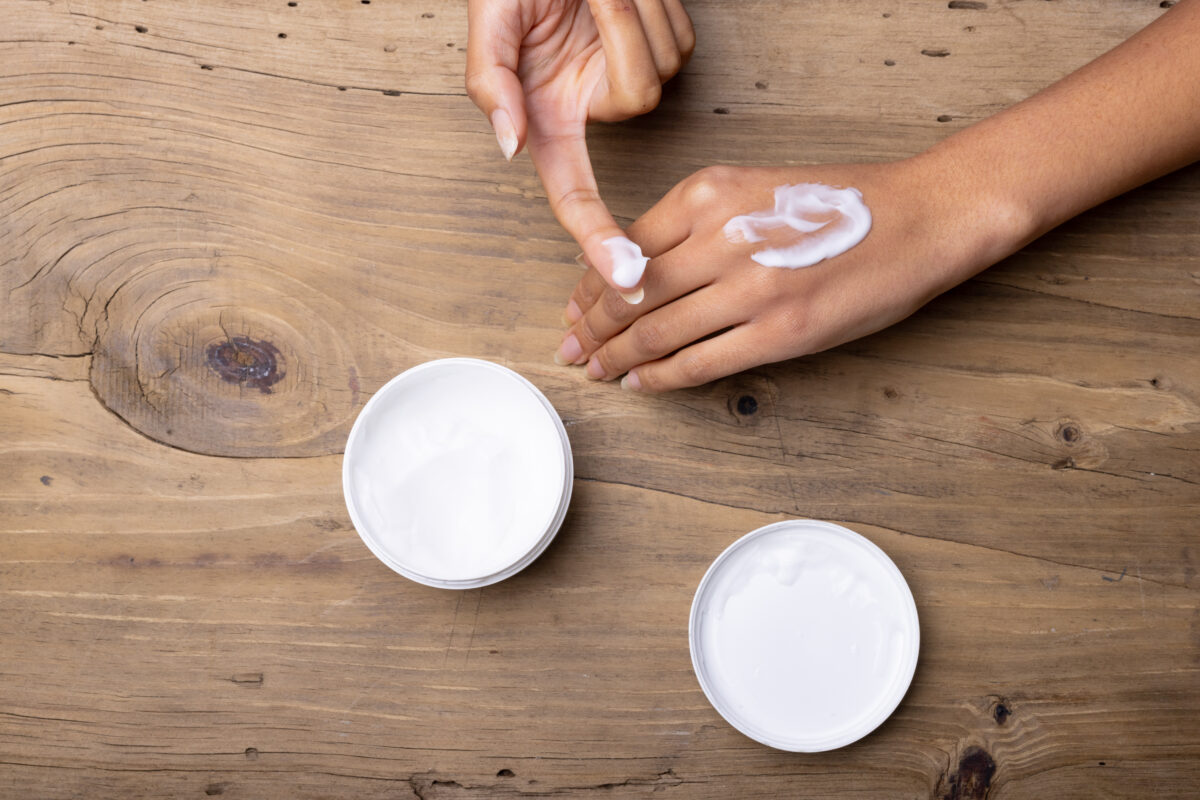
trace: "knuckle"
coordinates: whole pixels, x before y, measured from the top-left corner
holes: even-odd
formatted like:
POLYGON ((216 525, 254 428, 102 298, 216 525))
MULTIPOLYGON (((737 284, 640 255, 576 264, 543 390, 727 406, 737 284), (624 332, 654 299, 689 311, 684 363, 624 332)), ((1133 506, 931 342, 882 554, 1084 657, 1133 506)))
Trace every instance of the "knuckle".
POLYGON ((465 76, 465 87, 468 95, 473 102, 477 105, 481 105, 481 102, 488 94, 489 83, 485 73, 468 69, 465 76))
POLYGON ((624 372, 616 366, 607 348, 603 347, 598 349, 593 355, 604 371, 605 376, 615 376, 624 372))
POLYGON ((615 321, 622 322, 632 317, 635 309, 614 291, 606 290, 601 299, 601 307, 606 315, 615 321))
POLYGON ((729 167, 721 166, 709 166, 698 171, 689 178, 684 193, 685 200, 695 208, 708 207, 721 198, 731 180, 731 171, 729 167))
POLYGON ((775 326, 779 336, 793 347, 799 345, 804 349, 804 343, 808 341, 812 327, 812 318, 801 306, 790 306, 780 311, 775 321, 775 326))
POLYGON ((682 56, 683 61, 689 60, 695 49, 696 41, 694 30, 689 24, 686 30, 680 32, 677 43, 682 56))
POLYGON ((667 333, 661 324, 648 319, 643 318, 629 328, 633 347, 639 354, 652 358, 657 358, 666 352, 665 344, 667 339, 667 333))
POLYGON ((585 353, 589 352, 602 343, 603 338, 597 329, 595 321, 592 314, 588 313, 583 316, 576 327, 576 335, 585 353))
POLYGON ((588 5, 593 15, 596 16, 610 14, 627 13, 633 10, 632 4, 627 0, 588 0, 588 5))
POLYGON ((700 385, 708 381, 713 375, 714 364, 711 357, 703 352, 699 353, 690 353, 682 356, 679 366, 679 372, 682 379, 690 386, 700 385))
POLYGON ((657 61, 659 78, 664 81, 672 77, 679 72, 683 64, 681 53, 671 50, 660 55, 657 61))
POLYGON ((623 87, 617 94, 615 99, 617 108, 621 113, 631 116, 635 116, 646 112, 656 107, 661 98, 662 88, 655 75, 655 80, 643 82, 638 85, 623 87))
POLYGON ((577 285, 576 292, 576 301, 580 308, 585 311, 595 304, 601 295, 603 288, 598 289, 590 285, 590 281, 584 280, 577 285))
POLYGON ((567 209, 600 201, 597 190, 584 187, 575 187, 555 195, 550 199, 552 206, 561 210, 567 209))

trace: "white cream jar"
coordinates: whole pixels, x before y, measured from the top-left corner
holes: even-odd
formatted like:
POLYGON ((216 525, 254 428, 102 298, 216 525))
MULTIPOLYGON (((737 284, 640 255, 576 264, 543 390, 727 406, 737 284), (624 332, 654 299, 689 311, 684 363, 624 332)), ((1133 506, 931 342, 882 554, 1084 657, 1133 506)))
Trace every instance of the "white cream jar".
POLYGON ((572 492, 573 462, 567 433, 552 405, 534 385, 507 367, 478 359, 450 358, 419 364, 386 383, 367 403, 350 430, 343 463, 343 490, 349 514, 364 543, 385 564, 405 577, 429 586, 462 589, 484 586, 514 575, 538 557, 554 538, 565 516, 572 492))
POLYGON ((791 520, 762 527, 733 542, 712 564, 697 589, 690 616, 689 637, 694 671, 704 692, 717 711, 740 732, 760 742, 785 751, 816 752, 844 746, 868 734, 887 719, 901 701, 913 677, 919 649, 919 627, 915 603, 903 575, 883 551, 861 535, 835 524, 810 520, 791 520))

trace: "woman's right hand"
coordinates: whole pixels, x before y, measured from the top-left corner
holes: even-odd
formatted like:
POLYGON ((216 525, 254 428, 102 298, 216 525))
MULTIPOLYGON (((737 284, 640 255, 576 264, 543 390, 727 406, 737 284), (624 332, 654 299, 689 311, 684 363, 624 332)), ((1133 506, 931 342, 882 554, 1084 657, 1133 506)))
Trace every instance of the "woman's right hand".
POLYGON ((586 258, 604 280, 625 294, 640 287, 640 278, 632 285, 613 281, 613 256, 603 242, 625 236, 601 200, 586 148, 585 127, 588 120, 617 121, 649 111, 659 103, 662 83, 675 75, 691 55, 695 42, 692 24, 679 0, 469 0, 469 33, 466 84, 469 95, 491 122, 504 155, 509 159, 527 145, 556 217, 582 248, 586 258))

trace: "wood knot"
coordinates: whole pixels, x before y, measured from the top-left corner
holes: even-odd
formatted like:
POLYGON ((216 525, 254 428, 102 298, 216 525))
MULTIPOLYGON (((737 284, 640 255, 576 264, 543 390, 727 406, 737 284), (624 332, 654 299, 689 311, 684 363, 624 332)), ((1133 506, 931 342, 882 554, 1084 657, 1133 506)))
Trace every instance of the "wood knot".
POLYGON ((500 770, 496 773, 496 777, 506 778, 515 776, 514 770, 509 769, 505 768, 500 770))
POLYGON ((987 797, 996 768, 996 764, 990 754, 978 746, 970 746, 963 752, 956 770, 942 776, 936 796, 942 800, 983 800, 987 797))
POLYGON ((1008 718, 1011 716, 1012 712, 1003 698, 997 698, 992 709, 992 714, 993 718, 998 725, 1004 725, 1008 718))
POLYGON ((749 416, 755 414, 758 410, 758 400, 753 396, 748 394, 744 394, 737 398, 735 403, 736 413, 742 416, 749 416))
POLYGON ((1076 423, 1071 422, 1067 422, 1060 425, 1057 432, 1057 436, 1065 443, 1069 445, 1073 445, 1082 439, 1083 435, 1081 429, 1076 423))
POLYGON ((278 349, 269 342, 254 340, 245 336, 234 336, 227 340, 209 345, 206 355, 207 365, 225 381, 257 388, 264 393, 270 393, 270 387, 282 379, 286 374, 281 368, 282 358, 278 349))

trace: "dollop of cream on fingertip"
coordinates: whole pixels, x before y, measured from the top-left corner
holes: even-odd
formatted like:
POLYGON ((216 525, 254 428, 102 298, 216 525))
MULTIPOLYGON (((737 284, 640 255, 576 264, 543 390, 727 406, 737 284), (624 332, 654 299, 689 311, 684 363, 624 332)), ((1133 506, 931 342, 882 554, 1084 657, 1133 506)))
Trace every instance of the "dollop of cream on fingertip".
POLYGON ((623 288, 631 289, 639 283, 650 259, 643 254, 639 246, 625 236, 617 236, 605 240, 600 243, 608 250, 612 263, 612 278, 614 283, 623 288))
POLYGON ((777 186, 774 191, 774 208, 733 217, 725 225, 723 230, 728 242, 764 242, 770 237, 776 240, 785 239, 787 244, 762 249, 750 254, 754 261, 767 267, 801 268, 810 266, 844 253, 862 241, 871 229, 872 217, 860 191, 852 187, 838 188, 816 183, 777 186), (796 233, 794 238, 770 233, 785 227, 796 233))

